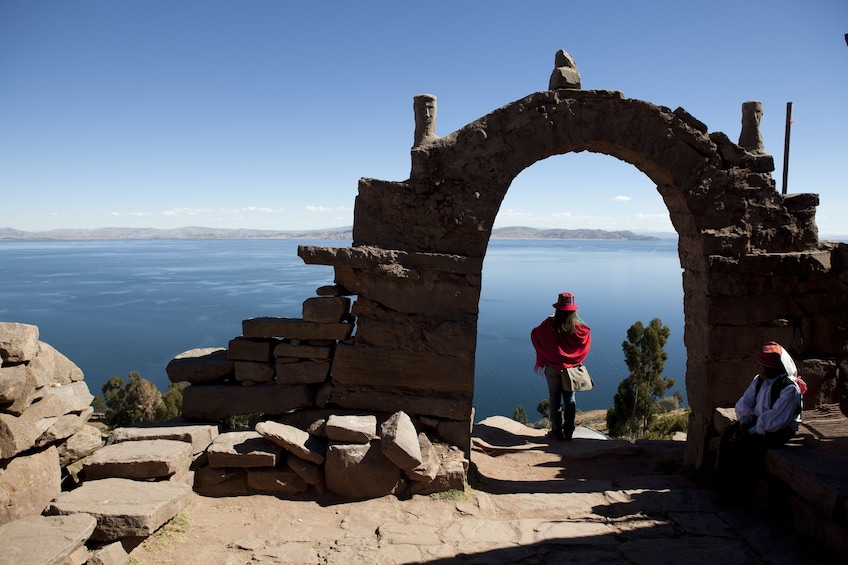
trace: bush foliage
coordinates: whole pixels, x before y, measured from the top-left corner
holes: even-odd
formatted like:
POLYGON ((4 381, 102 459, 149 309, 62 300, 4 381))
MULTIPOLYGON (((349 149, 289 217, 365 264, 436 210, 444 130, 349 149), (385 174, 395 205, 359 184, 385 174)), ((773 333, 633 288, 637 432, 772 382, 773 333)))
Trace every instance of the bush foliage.
POLYGON ((113 376, 102 387, 103 396, 97 396, 93 404, 96 409, 104 412, 107 424, 111 427, 125 426, 137 423, 163 422, 181 415, 182 407, 182 391, 187 385, 183 383, 171 383, 163 395, 153 382, 143 378, 138 372, 130 372, 128 383, 121 377, 113 376))

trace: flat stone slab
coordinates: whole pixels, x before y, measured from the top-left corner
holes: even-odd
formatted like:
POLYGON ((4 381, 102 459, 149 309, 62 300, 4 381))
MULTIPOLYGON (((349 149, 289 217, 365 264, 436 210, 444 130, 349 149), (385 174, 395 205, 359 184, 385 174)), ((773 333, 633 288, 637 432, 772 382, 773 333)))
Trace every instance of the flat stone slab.
POLYGON ((166 481, 154 482, 145 482, 119 478, 108 478, 99 480, 87 481, 75 490, 62 493, 47 509, 48 515, 64 515, 89 514, 97 519, 97 525, 91 537, 92 540, 110 542, 129 537, 145 537, 149 536, 184 509, 190 501, 192 493, 191 487, 186 484, 166 481))
POLYGON ((124 442, 105 446, 91 455, 84 463, 85 476, 87 480, 117 477, 132 479, 147 479, 164 478, 188 470, 192 459, 192 444, 176 440, 155 439, 124 442))
POLYGON ((205 450, 219 434, 219 426, 214 424, 187 424, 142 425, 129 427, 117 428, 110 433, 107 443, 111 445, 128 441, 135 441, 161 439, 183 441, 191 444, 193 454, 197 455, 205 450))
POLYGON ((68 516, 28 516, 0 526, 0 563, 19 565, 58 565, 66 563, 69 556, 83 546, 92 534, 97 524, 95 517, 87 514, 75 514, 68 516))
POLYGON ((275 467, 283 451, 283 447, 267 439, 257 432, 253 431, 243 431, 241 432, 229 432, 219 435, 207 451, 209 466, 213 468, 246 467, 275 467))

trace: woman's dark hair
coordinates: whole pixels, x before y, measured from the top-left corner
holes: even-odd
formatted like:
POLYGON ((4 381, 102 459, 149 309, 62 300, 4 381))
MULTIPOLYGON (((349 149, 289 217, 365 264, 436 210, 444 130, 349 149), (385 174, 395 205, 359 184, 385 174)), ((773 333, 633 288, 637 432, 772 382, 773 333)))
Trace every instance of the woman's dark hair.
POLYGON ((578 318, 576 311, 555 310, 552 322, 555 331, 560 334, 572 334, 574 331, 576 322, 578 318))

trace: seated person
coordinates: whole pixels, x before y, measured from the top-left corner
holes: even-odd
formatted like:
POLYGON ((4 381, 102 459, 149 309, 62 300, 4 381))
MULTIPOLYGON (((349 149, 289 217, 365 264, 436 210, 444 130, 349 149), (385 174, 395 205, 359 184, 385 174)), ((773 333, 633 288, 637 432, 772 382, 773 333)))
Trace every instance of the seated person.
POLYGON ((782 445, 795 435, 801 422, 802 393, 806 391, 806 384, 798 375, 794 361, 784 348, 772 341, 767 343, 757 355, 760 370, 735 405, 736 421, 723 435, 719 451, 716 472, 719 487, 722 491, 740 493, 749 489, 762 471, 762 464, 766 449, 782 445))

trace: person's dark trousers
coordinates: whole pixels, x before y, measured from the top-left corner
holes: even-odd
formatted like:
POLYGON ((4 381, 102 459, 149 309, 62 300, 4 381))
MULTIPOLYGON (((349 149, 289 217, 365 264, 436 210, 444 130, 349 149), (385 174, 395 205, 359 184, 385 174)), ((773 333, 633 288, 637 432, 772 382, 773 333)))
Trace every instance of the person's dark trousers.
POLYGON ((573 391, 564 391, 562 384, 562 371, 545 366, 545 375, 549 392, 549 417, 551 424, 552 435, 556 438, 569 440, 572 438, 575 427, 576 405, 573 391))
POLYGON ((747 496, 762 473, 765 454, 767 449, 784 445, 795 433, 791 428, 763 435, 742 433, 738 421, 723 434, 719 449, 715 476, 717 488, 725 494, 741 497, 747 496))

